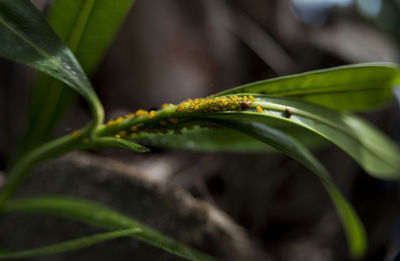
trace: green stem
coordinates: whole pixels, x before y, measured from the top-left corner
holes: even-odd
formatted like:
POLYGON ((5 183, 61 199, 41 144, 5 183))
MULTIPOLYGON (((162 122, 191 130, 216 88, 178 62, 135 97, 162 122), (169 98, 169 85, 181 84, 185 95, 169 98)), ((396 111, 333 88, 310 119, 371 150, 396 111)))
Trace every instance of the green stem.
POLYGON ((90 101, 88 99, 88 102, 89 106, 94 118, 94 123, 93 127, 96 128, 102 124, 103 124, 104 120, 104 109, 100 101, 94 91, 90 101))
POLYGON ((0 195, 0 208, 3 204, 10 196, 26 176, 29 171, 37 164, 47 159, 55 157, 66 153, 74 150, 90 148, 91 144, 83 142, 83 138, 86 137, 92 127, 90 124, 88 127, 81 131, 80 131, 78 135, 72 135, 70 134, 44 144, 31 151, 18 160, 8 172, 6 183, 0 195))

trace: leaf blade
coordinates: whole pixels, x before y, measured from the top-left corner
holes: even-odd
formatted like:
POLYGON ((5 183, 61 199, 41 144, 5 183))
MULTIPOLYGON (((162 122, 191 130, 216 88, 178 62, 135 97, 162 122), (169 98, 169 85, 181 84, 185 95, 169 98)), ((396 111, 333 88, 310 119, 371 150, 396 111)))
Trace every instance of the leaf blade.
POLYGON ((336 67, 328 69, 312 71, 298 74, 270 79, 247 84, 225 91, 218 93, 217 96, 240 93, 255 93, 264 94, 277 97, 287 97, 316 104, 337 110, 345 110, 358 111, 370 109, 381 106, 391 99, 393 86, 400 83, 400 72, 397 65, 385 63, 367 63, 336 67))
MULTIPOLYGON (((265 144, 242 133, 233 130, 225 129, 208 129, 195 126, 191 129, 184 129, 180 130, 179 134, 171 133, 142 133, 139 135, 133 135, 133 139, 145 145, 164 148, 208 152, 223 152, 246 153, 273 152, 277 152, 274 148, 270 147, 265 144)), ((325 140, 303 128, 282 128, 281 131, 293 136, 302 141, 303 144, 310 148, 318 148, 326 145, 325 140)))
POLYGON ((96 138, 94 141, 95 145, 99 146, 100 147, 114 147, 118 148, 127 149, 136 152, 148 152, 151 150, 150 149, 142 145, 135 143, 131 141, 120 138, 108 137, 104 137, 100 138, 96 138))
POLYGON ((362 166, 365 171, 376 178, 389 179, 400 179, 400 148, 385 135, 371 125, 352 114, 334 111, 327 108, 299 101, 296 101, 285 98, 275 98, 264 96, 256 96, 258 102, 254 102, 254 106, 259 105, 264 109, 261 113, 253 109, 246 111, 241 111, 209 114, 202 115, 203 118, 214 118, 222 119, 227 117, 259 122, 273 126, 276 128, 281 128, 280 123, 284 126, 299 126, 307 129, 334 143, 346 152, 362 166), (293 114, 290 118, 287 118, 284 113, 286 109, 290 109, 293 114))
POLYGON ((192 260, 199 260, 210 261, 215 259, 209 256, 160 234, 154 230, 142 224, 137 221, 112 210, 107 207, 91 201, 67 197, 37 197, 28 199, 10 200, 5 203, 1 211, 8 212, 13 211, 39 213, 46 213, 83 222, 84 223, 110 230, 117 230, 135 228, 140 228, 141 231, 131 235, 132 237, 176 255, 192 260))
POLYGON ((0 51, 0 56, 12 60, 28 65, 53 77, 63 82, 73 89, 85 98, 88 103, 97 122, 102 121, 103 115, 103 109, 90 83, 80 65, 71 52, 62 42, 53 31, 38 11, 29 0, 16 1, 8 0, 0 0, 0 38, 2 39, 0 51))
POLYGON ((63 242, 39 248, 32 249, 19 251, 11 252, 0 253, 0 259, 11 259, 31 257, 40 256, 44 256, 58 254, 66 252, 73 251, 107 241, 120 237, 131 235, 131 234, 140 232, 140 228, 134 228, 130 229, 120 230, 117 231, 102 233, 63 242))
POLYGON ((311 153, 307 148, 297 141, 284 133, 262 124, 252 122, 224 120, 213 121, 222 126, 237 130, 262 141, 271 146, 283 152, 306 167, 320 178, 330 197, 337 211, 346 235, 350 253, 353 258, 360 258, 364 256, 367 248, 367 242, 365 230, 363 225, 355 211, 349 202, 344 197, 331 179, 327 171, 311 153))

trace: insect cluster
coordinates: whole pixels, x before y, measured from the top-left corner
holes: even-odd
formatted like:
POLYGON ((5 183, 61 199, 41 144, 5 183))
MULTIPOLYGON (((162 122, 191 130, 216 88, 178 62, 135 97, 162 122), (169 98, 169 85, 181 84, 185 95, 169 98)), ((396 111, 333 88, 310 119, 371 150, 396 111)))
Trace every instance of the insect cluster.
MULTIPOLYGON (((153 110, 149 111, 140 109, 135 112, 120 116, 107 122, 104 131, 108 133, 107 135, 113 135, 117 138, 129 138, 132 134, 141 132, 154 133, 167 133, 168 131, 172 131, 176 134, 181 134, 182 128, 191 129, 193 125, 184 124, 184 116, 188 113, 204 113, 230 111, 240 111, 252 109, 258 112, 263 112, 263 109, 258 105, 253 108, 252 103, 257 101, 252 95, 244 96, 235 96, 216 97, 212 96, 204 98, 189 99, 181 102, 177 105, 167 103, 162 105, 158 111, 153 110), (185 115, 180 114, 185 112, 185 115)), ((195 124, 208 128, 215 128, 215 126, 208 124, 195 124)))
POLYGON ((216 97, 199 98, 194 100, 189 99, 180 103, 176 108, 176 112, 215 112, 224 111, 241 110, 250 109, 250 102, 256 101, 252 95, 247 96, 239 97, 238 96, 216 97))

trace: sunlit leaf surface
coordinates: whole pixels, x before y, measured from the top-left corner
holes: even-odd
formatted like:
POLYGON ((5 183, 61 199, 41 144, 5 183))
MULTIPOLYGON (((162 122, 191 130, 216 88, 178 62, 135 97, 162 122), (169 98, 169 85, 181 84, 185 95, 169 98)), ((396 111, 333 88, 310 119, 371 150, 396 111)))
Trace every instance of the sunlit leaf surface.
POLYGON ((345 110, 358 111, 370 109, 381 106, 389 101, 392 96, 392 88, 396 85, 400 84, 400 75, 399 66, 392 64, 377 64, 367 64, 351 65, 321 70, 313 71, 265 80, 247 84, 228 90, 220 92, 218 95, 225 95, 243 93, 254 93, 291 98, 316 104, 336 110, 345 110))

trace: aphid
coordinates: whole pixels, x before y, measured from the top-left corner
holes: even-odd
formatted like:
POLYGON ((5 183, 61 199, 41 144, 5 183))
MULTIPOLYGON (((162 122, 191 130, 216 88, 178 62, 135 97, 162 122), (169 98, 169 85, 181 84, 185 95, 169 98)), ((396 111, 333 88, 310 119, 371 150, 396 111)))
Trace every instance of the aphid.
POLYGON ((288 108, 286 108, 284 112, 284 116, 287 118, 290 118, 293 114, 293 112, 288 108))
POLYGON ((176 130, 175 129, 174 134, 179 135, 183 134, 180 130, 176 130))
POLYGON ((135 117, 144 116, 142 115, 146 115, 149 113, 147 111, 140 109, 135 112, 135 117))
POLYGON ((80 133, 80 132, 76 130, 71 133, 71 137, 74 138, 78 137, 80 133))
POLYGON ((183 111, 185 107, 184 104, 181 103, 181 105, 180 103, 176 110, 178 112, 179 112, 183 111))
POLYGON ((114 122, 118 124, 119 123, 123 121, 125 119, 121 116, 117 117, 117 118, 114 122))
POLYGON ((250 108, 250 103, 246 101, 240 101, 239 103, 242 110, 246 110, 250 108))
POLYGON ((130 114, 126 114, 125 117, 126 119, 130 119, 134 117, 134 114, 132 113, 128 113, 130 114))
POLYGON ((128 133, 124 130, 121 130, 116 136, 122 137, 121 138, 126 136, 127 134, 128 133))
POLYGON ((178 119, 174 118, 170 118, 169 121, 174 124, 178 123, 178 119))
POLYGON ((116 123, 112 120, 109 120, 106 124, 107 127, 109 127, 115 124, 116 123))
POLYGON ((155 111, 153 110, 151 111, 150 111, 148 115, 148 119, 152 119, 155 115, 155 111))
POLYGON ((163 120, 159 121, 159 124, 163 126, 166 126, 167 124, 167 122, 163 120))
POLYGON ((257 104, 256 109, 258 112, 263 112, 263 109, 259 106, 257 104))
POLYGON ((169 107, 174 105, 172 104, 166 103, 162 105, 161 108, 162 109, 168 108, 169 107))

